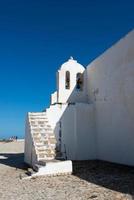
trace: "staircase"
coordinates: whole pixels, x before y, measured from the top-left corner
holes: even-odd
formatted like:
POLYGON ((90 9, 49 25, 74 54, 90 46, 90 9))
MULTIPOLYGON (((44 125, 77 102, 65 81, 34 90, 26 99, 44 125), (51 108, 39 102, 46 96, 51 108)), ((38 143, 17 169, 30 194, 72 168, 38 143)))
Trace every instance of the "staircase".
POLYGON ((46 161, 55 159, 56 154, 55 150, 56 146, 56 141, 55 136, 51 127, 48 121, 48 119, 45 112, 40 112, 36 113, 28 113, 28 118, 29 126, 33 141, 33 144, 36 156, 36 163, 46 162, 46 161))
MULTIPOLYGON (((54 176, 66 174, 71 174, 72 172, 72 163, 73 162, 69 161, 62 160, 62 155, 58 149, 56 151, 56 140, 54 132, 49 122, 47 117, 46 112, 31 113, 32 112, 28 113, 28 118, 27 123, 26 130, 28 130, 26 135, 25 142, 27 149, 29 149, 31 153, 31 160, 30 164, 31 164, 36 173, 32 174, 32 177, 44 175, 50 175, 54 176), (30 146, 29 140, 33 141, 31 146, 30 146)), ((26 157, 27 155, 27 160, 29 164, 29 157, 26 150, 25 155, 26 157)))

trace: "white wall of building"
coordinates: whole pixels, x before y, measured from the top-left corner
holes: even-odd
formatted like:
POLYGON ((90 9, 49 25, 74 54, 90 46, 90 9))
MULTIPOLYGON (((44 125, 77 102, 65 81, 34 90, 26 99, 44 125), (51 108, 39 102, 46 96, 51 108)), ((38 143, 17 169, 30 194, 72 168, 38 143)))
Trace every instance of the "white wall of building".
POLYGON ((58 121, 59 121, 68 105, 69 104, 57 104, 53 105, 49 105, 51 106, 47 109, 46 108, 46 113, 49 121, 52 127, 55 128, 56 125, 58 121))
POLYGON ((131 165, 134 165, 134 31, 132 31, 111 48, 94 61, 87 67, 88 89, 88 96, 89 102, 93 102, 95 107, 95 116, 97 135, 96 134, 97 140, 96 144, 97 152, 97 157, 102 160, 105 160, 120 163, 131 165))
POLYGON ((96 159, 96 132, 95 121, 94 110, 94 106, 93 104, 77 103, 75 107, 76 117, 76 140, 77 144, 76 149, 76 160, 87 160, 96 159))
POLYGON ((96 138, 95 137, 95 129, 94 112, 93 105, 91 105, 83 103, 77 103, 74 105, 69 105, 63 114, 61 120, 61 124, 62 130, 61 135, 62 135, 61 139, 62 143, 62 152, 66 152, 67 159, 76 160, 83 160, 94 159, 96 158, 96 154, 95 149, 96 148, 95 143, 96 138))
POLYGON ((51 104, 53 104, 57 103, 57 91, 55 91, 55 92, 51 94, 51 104))
POLYGON ((28 118, 26 119, 25 132, 25 142, 24 151, 25 153, 24 160, 27 164, 32 165, 33 154, 32 156, 33 153, 32 151, 33 149, 33 143, 32 136, 31 136, 28 124, 28 118))
POLYGON ((61 152, 62 152, 64 157, 67 157, 67 159, 75 160, 76 156, 76 138, 75 131, 76 127, 75 120, 75 106, 73 105, 69 105, 64 112, 61 119, 61 144, 62 144, 61 148, 61 152))
POLYGON ((46 114, 48 118, 50 124, 54 131, 56 137, 57 143, 58 146, 59 144, 59 132, 60 130, 59 123, 63 114, 66 109, 68 105, 69 104, 57 104, 53 105, 49 105, 51 106, 47 109, 46 110, 46 114))
POLYGON ((95 126, 94 109, 93 104, 79 103, 75 103, 77 104, 67 104, 61 105, 57 104, 55 105, 51 105, 49 109, 47 109, 47 116, 51 125, 51 127, 53 123, 53 127, 56 137, 58 146, 60 144, 59 139, 60 129, 61 131, 61 150, 65 158, 67 155, 67 159, 76 160, 82 160, 95 159, 96 157, 96 141, 95 126))

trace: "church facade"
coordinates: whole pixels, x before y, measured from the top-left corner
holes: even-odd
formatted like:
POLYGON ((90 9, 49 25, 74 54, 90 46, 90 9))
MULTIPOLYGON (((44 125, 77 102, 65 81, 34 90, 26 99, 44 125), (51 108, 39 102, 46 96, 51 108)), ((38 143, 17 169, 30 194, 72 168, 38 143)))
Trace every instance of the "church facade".
POLYGON ((44 112, 36 113, 28 113, 26 124, 25 147, 25 162, 33 166, 37 162, 45 160, 52 160, 59 157, 66 160, 93 160, 97 159, 129 165, 134 165, 134 31, 133 30, 85 68, 74 59, 72 57, 60 67, 57 73, 57 89, 51 96, 51 102, 49 107, 44 112))

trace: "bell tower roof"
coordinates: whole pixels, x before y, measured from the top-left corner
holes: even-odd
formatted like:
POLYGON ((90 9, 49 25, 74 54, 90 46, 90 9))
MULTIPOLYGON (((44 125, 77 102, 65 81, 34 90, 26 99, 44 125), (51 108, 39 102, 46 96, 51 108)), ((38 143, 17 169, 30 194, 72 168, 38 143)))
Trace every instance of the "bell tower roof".
POLYGON ((84 67, 80 64, 76 61, 78 60, 75 60, 71 55, 69 59, 69 60, 61 65, 60 71, 61 70, 70 70, 68 69, 72 70, 73 68, 78 69, 84 69, 84 67))

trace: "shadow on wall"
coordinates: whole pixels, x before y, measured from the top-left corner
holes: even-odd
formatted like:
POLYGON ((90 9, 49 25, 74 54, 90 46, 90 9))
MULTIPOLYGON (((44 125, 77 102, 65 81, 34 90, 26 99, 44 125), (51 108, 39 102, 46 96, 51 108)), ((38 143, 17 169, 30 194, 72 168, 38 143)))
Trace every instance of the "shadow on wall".
POLYGON ((73 174, 78 177, 89 182, 102 187, 108 188, 108 189, 123 193, 132 195, 134 198, 134 167, 131 167, 123 165, 117 164, 101 161, 74 161, 73 164, 73 174))
MULTIPOLYGON (((75 75, 73 74, 74 77, 71 77, 71 75, 68 76, 70 77, 67 77, 67 72, 70 74, 71 73, 69 71, 64 72, 65 73, 61 75, 65 78, 63 78, 62 83, 58 83, 57 88, 57 98, 55 103, 54 104, 58 102, 59 104, 81 102, 85 102, 87 101, 86 97, 87 92, 86 87, 87 87, 86 82, 86 70, 82 71, 84 72, 78 72, 80 71, 75 72, 75 75)), ((60 82, 59 80, 58 82, 60 82)))
POLYGON ((86 81, 86 70, 82 73, 77 73, 76 76, 76 80, 75 84, 76 83, 72 91, 67 100, 67 103, 73 103, 77 102, 75 103, 82 102, 87 102, 87 90, 86 86, 87 88, 86 81))
MULTIPOLYGON (((87 99, 87 92, 86 75, 86 71, 82 72, 84 73, 77 73, 76 75, 76 79, 75 84, 71 90, 67 98, 66 102, 67 104, 62 103, 62 101, 51 106, 50 111, 53 120, 55 120, 54 117, 55 116, 57 117, 56 126, 55 124, 54 131, 56 136, 57 142, 57 149, 61 152, 62 152, 64 158, 67 159, 76 160, 95 159, 95 155, 94 138, 94 123, 93 108, 92 110, 93 105, 89 105, 87 99)), ((70 83, 66 82, 68 83, 68 88, 70 88, 70 83)), ((65 84, 64 89, 65 91, 66 85, 66 84, 65 84)))
POLYGON ((0 164, 6 165, 17 169, 22 169, 27 170, 28 166, 28 165, 24 163, 24 153, 10 153, 12 154, 5 153, 1 153, 0 156, 0 164))

